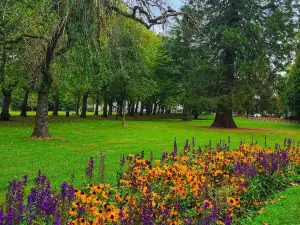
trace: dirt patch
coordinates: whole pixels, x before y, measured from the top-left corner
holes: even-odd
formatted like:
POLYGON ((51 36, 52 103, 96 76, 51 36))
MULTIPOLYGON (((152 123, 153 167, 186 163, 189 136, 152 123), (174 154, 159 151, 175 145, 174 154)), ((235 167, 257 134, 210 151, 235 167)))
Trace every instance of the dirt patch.
POLYGON ((29 137, 28 138, 24 138, 24 141, 36 140, 41 141, 53 140, 57 140, 65 142, 69 142, 68 141, 66 138, 60 137, 55 137, 43 138, 29 137))
POLYGON ((223 131, 240 132, 253 132, 258 133, 275 132, 272 130, 263 129, 249 128, 217 128, 209 126, 192 126, 192 128, 201 129, 205 129, 219 131, 223 131))

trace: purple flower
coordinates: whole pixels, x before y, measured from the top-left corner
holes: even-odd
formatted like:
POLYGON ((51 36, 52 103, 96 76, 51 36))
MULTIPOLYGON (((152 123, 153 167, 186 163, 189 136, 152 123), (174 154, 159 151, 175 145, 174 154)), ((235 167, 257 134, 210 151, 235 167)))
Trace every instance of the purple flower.
POLYGON ((59 197, 55 195, 54 194, 51 189, 51 186, 46 177, 46 176, 42 175, 40 171, 39 172, 38 176, 36 179, 36 184, 31 190, 27 198, 28 217, 28 221, 30 224, 32 220, 39 216, 49 216, 54 215, 55 212, 57 207, 57 203, 59 199, 59 197))
POLYGON ((21 221, 22 221, 24 217, 25 207, 23 200, 24 193, 23 192, 23 182, 15 180, 14 180, 10 182, 9 181, 8 193, 7 191, 6 198, 6 204, 8 209, 8 214, 6 219, 8 224, 12 223, 17 224, 21 221))
POLYGON ((90 158, 87 169, 86 170, 86 174, 91 180, 93 176, 94 161, 93 157, 90 157, 90 158))
POLYGON ((28 179, 27 181, 28 175, 26 173, 23 177, 24 180, 23 183, 25 185, 29 184, 28 183, 28 179))
POLYGON ((195 139, 196 138, 192 137, 192 147, 195 147, 195 139))
POLYGON ((75 196, 74 195, 74 189, 73 185, 70 184, 69 186, 65 181, 61 186, 61 195, 64 200, 65 198, 69 200, 69 201, 73 201, 75 196))
POLYGON ((57 213, 54 218, 53 225, 61 225, 62 223, 62 217, 60 213, 57 213))
POLYGON ((120 161, 122 167, 125 163, 125 156, 123 155, 120 161))
POLYGON ((224 221, 223 219, 223 223, 226 225, 231 225, 231 221, 230 216, 227 212, 225 219, 224 221))

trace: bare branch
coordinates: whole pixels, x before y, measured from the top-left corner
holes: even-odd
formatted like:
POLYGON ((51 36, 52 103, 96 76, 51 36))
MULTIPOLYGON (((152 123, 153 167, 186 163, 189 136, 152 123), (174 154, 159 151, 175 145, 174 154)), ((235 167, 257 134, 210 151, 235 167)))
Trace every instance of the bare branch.
POLYGON ((162 12, 161 16, 153 17, 151 13, 148 8, 145 11, 144 7, 138 6, 134 6, 131 13, 126 12, 115 6, 110 4, 108 4, 108 8, 113 11, 123 16, 134 20, 140 23, 149 29, 153 26, 159 24, 164 24, 169 17, 173 17, 181 15, 186 15, 186 13, 182 12, 178 12, 169 7, 166 9, 161 10, 162 12), (142 18, 145 17, 145 19, 142 18))

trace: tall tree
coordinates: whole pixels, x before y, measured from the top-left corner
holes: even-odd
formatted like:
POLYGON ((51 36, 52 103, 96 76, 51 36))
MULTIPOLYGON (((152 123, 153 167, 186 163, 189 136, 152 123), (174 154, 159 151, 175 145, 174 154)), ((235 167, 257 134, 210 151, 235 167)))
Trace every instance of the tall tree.
POLYGON ((189 1, 189 6, 200 20, 197 24, 198 31, 198 36, 193 38, 198 39, 198 46, 206 46, 208 59, 211 63, 218 68, 219 75, 216 75, 216 96, 218 101, 215 120, 211 126, 216 127, 236 128, 236 125, 232 117, 233 109, 232 97, 238 87, 244 82, 250 83, 255 82, 259 79, 272 80, 275 82, 280 73, 283 69, 290 56, 291 50, 290 46, 293 42, 294 34, 294 29, 296 25, 293 8, 294 4, 300 4, 296 1, 288 0, 284 1, 270 0, 266 1, 252 0, 234 0, 222 1, 206 0, 204 1, 196 0, 189 1), (244 70, 243 66, 247 63, 253 64, 253 69, 249 72, 244 70), (257 77, 256 69, 264 72, 261 77, 257 77))

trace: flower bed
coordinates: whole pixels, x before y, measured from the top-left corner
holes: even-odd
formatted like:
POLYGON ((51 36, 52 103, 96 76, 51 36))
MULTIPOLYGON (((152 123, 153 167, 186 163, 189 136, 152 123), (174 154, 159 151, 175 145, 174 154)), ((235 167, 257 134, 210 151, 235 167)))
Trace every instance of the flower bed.
MULTIPOLYGON (((15 181, 11 182, 6 200, 5 206, 0 212, 0 224, 44 224, 156 224, 231 224, 238 221, 250 210, 258 210, 261 203, 271 194, 288 187, 290 183, 298 180, 300 172, 300 151, 299 146, 294 146, 290 140, 285 147, 280 149, 278 145, 273 150, 255 145, 241 144, 239 149, 230 151, 226 145, 220 145, 214 150, 209 147, 202 149, 194 149, 194 139, 191 146, 187 143, 180 154, 175 140, 173 152, 163 154, 160 160, 154 160, 152 153, 149 160, 145 159, 144 154, 136 155, 130 155, 122 158, 119 173, 120 179, 116 188, 106 184, 90 184, 80 189, 74 189, 72 185, 64 183, 61 188, 61 194, 55 194, 51 189, 48 180, 40 173, 36 181, 36 186, 32 188, 28 196, 24 201, 24 192, 22 188, 27 182, 15 181)), ((87 170, 87 176, 91 179, 93 175, 94 159, 90 158, 87 170)))

